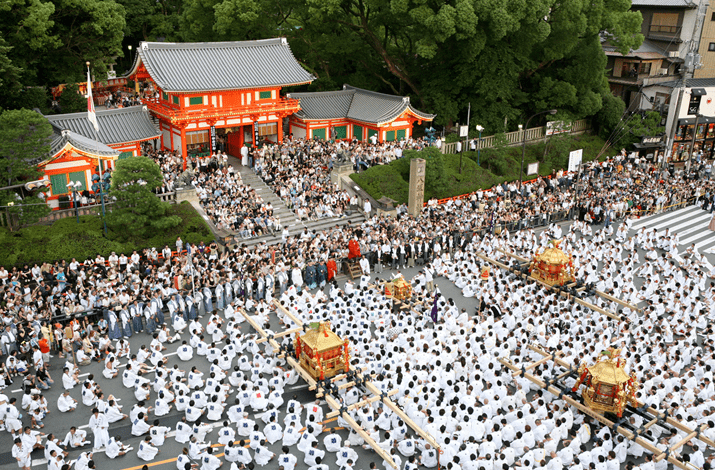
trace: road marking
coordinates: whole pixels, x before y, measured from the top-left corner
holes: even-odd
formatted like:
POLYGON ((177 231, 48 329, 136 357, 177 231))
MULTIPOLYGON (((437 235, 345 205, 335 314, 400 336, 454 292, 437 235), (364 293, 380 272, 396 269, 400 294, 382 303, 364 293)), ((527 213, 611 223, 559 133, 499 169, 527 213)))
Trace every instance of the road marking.
POLYGON ((288 390, 296 390, 305 389, 309 388, 309 384, 302 384, 304 385, 300 385, 292 387, 288 387, 288 390))

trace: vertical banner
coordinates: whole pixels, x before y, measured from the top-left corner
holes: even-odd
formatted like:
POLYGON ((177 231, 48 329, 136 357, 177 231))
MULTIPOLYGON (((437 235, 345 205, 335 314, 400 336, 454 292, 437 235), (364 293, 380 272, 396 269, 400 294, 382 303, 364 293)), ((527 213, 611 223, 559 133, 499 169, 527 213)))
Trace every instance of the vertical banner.
POLYGON ((257 147, 258 147, 259 138, 258 123, 259 122, 254 122, 254 146, 257 147))
POLYGON ((210 129, 210 133, 211 149, 212 153, 216 153, 216 131, 215 126, 211 126, 210 129))

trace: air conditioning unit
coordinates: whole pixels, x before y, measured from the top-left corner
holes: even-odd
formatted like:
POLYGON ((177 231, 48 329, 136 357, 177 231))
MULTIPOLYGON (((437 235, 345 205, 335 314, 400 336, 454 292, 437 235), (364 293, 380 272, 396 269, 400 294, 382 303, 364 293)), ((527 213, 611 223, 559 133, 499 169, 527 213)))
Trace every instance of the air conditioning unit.
POLYGON ((669 57, 672 58, 678 58, 679 56, 679 52, 677 51, 673 51, 669 52, 669 57))
POLYGON ((668 69, 666 68, 663 68, 659 69, 659 75, 668 75, 668 69))

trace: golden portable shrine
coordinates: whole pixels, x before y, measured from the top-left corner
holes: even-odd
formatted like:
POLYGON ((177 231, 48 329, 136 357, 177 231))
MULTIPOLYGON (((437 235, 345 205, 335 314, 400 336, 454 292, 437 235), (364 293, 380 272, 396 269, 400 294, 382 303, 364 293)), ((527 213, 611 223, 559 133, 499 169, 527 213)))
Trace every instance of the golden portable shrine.
POLYGON ((349 363, 350 359, 348 347, 348 340, 343 340, 331 330, 329 321, 328 322, 311 323, 309 328, 302 336, 297 332, 294 342, 295 356, 301 366, 316 380, 323 380, 339 374, 349 372, 349 363))
POLYGON ((540 254, 535 255, 529 266, 529 272, 531 276, 551 286, 558 284, 562 286, 567 283, 575 280, 573 273, 573 262, 571 256, 563 252, 559 246, 562 240, 551 240, 548 247, 540 254))
POLYGON ((394 298, 402 301, 408 299, 412 296, 412 285, 408 282, 400 275, 400 276, 396 278, 391 281, 385 283, 385 288, 384 292, 386 297, 390 298, 394 298))
POLYGON ((575 393, 583 383, 586 387, 582 393, 584 404, 596 412, 601 413, 612 413, 621 418, 625 407, 629 404, 637 407, 641 405, 637 400, 635 396, 639 388, 639 383, 633 372, 629 375, 625 371, 625 360, 620 357, 620 349, 609 348, 601 353, 599 360, 589 367, 582 363, 578 370, 579 379, 571 390, 575 393))

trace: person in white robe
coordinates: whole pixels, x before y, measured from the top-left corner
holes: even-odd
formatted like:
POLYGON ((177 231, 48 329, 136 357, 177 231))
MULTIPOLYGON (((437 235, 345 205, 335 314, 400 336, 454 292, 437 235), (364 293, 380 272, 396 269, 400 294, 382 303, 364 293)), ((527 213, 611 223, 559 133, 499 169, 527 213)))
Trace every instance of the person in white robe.
POLYGON ((77 429, 76 427, 72 426, 66 436, 63 442, 64 447, 68 447, 74 448, 81 447, 90 443, 90 442, 86 440, 87 432, 81 429, 77 429))
POLYGON ((89 421, 89 426, 92 430, 94 435, 94 449, 95 451, 103 448, 107 446, 109 442, 109 436, 108 429, 109 423, 105 414, 100 413, 98 408, 94 408, 92 411, 93 413, 89 421))
POLYGON ((223 426, 218 432, 218 443, 219 443, 225 446, 230 442, 234 442, 236 433, 234 429, 230 425, 229 421, 224 421, 223 426))
POLYGON ((191 425, 187 423, 184 417, 182 417, 182 420, 177 423, 175 433, 175 440, 180 443, 188 443, 193 432, 193 429, 191 425))
POLYGON ((152 461, 156 456, 159 452, 159 449, 151 445, 151 437, 147 435, 139 445, 137 452, 137 457, 145 461, 152 461))
POLYGON ((256 463, 260 466, 264 466, 268 464, 275 456, 275 454, 265 447, 265 441, 261 441, 258 447, 254 450, 254 459, 256 463))
POLYGON ((129 418, 126 414, 122 413, 122 407, 116 403, 113 399, 109 399, 108 406, 105 412, 107 419, 110 424, 119 421, 129 418))
POLYGON ((77 401, 70 396, 69 391, 65 390, 58 398, 57 402, 57 406, 60 412, 67 412, 75 410, 77 406, 77 401))
POLYGON ((125 455, 128 452, 134 448, 124 446, 120 440, 120 436, 114 436, 110 438, 105 450, 105 454, 108 458, 113 459, 117 457, 125 455))
POLYGON ((154 421, 149 434, 151 437, 151 444, 157 447, 161 447, 164 443, 167 433, 171 431, 171 428, 167 426, 161 426, 158 419, 154 421))
POLYGON ((154 411, 155 416, 164 416, 168 414, 172 409, 172 405, 167 402, 164 395, 163 391, 159 393, 159 397, 155 400, 154 411))
POLYGON ((283 438, 283 431, 280 425, 276 421, 276 417, 271 417, 271 421, 265 426, 264 431, 267 440, 271 445, 275 443, 283 438))
POLYGON ((140 436, 144 434, 148 433, 151 427, 148 423, 148 417, 143 413, 145 412, 140 412, 134 422, 133 420, 131 434, 135 436, 140 436))

